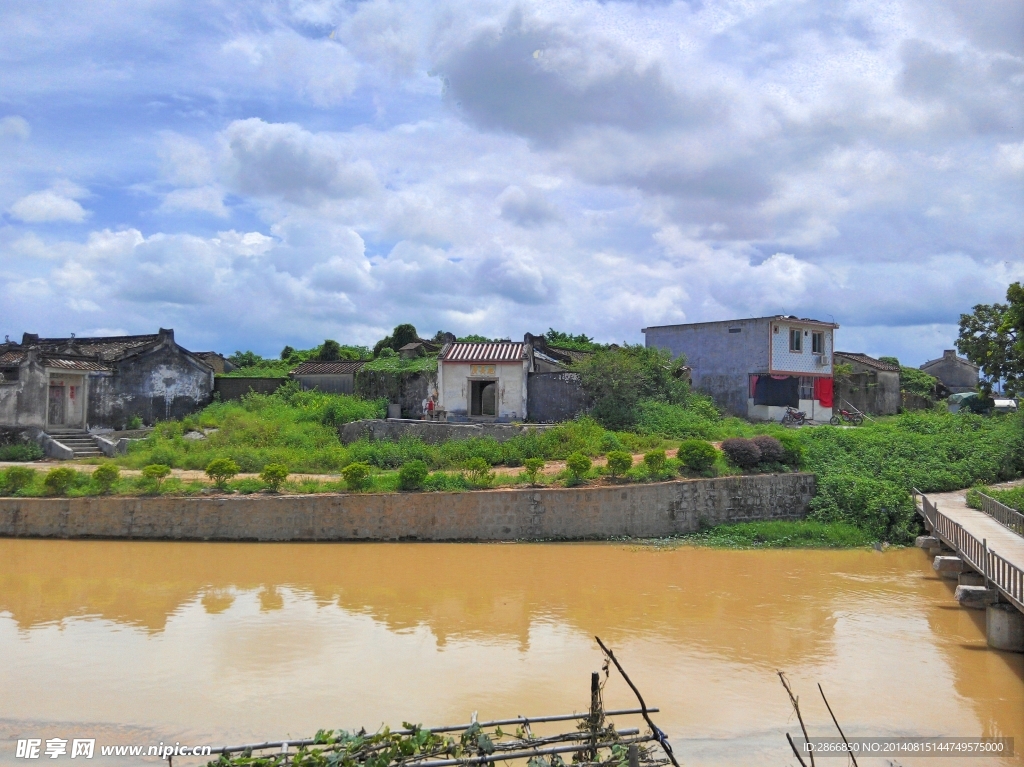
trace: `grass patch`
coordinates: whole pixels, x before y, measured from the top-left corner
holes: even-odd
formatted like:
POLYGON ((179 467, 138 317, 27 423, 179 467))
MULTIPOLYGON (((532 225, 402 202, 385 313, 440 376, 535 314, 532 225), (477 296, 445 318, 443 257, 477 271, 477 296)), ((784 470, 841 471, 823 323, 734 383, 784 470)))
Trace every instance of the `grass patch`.
POLYGON ((758 548, 859 548, 872 545, 878 539, 857 526, 841 522, 826 523, 813 520, 799 521, 779 521, 749 522, 716 526, 684 537, 685 541, 708 547, 745 549, 758 548))

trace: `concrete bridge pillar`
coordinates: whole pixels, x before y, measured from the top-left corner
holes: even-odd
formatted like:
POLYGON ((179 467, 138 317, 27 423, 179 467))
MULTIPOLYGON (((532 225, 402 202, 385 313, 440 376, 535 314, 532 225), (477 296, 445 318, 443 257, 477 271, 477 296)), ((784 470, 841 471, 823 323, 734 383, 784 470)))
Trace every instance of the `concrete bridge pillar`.
POLYGON ((959 585, 956 590, 955 594, 955 598, 962 607, 974 609, 986 609, 986 607, 997 602, 998 596, 996 590, 991 588, 987 588, 983 585, 959 585))
POLYGON ((986 611, 986 632, 988 645, 995 649, 1020 653, 1024 653, 1024 615, 1011 605, 1004 602, 987 606, 986 611))
POLYGON ((958 579, 961 573, 967 569, 960 557, 955 556, 936 556, 933 561, 933 569, 943 578, 954 580, 958 579))

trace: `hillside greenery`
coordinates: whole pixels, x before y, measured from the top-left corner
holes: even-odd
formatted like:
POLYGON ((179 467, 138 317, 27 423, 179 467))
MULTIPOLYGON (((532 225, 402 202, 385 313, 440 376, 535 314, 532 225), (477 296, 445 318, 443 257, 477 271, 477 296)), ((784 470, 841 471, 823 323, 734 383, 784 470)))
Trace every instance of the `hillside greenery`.
POLYGON ((369 359, 371 355, 370 350, 363 346, 343 345, 328 338, 324 343, 310 349, 298 350, 286 345, 277 359, 273 358, 265 358, 251 351, 237 351, 228 357, 228 361, 237 366, 236 369, 224 374, 225 377, 253 377, 286 378, 293 369, 303 362, 312 360, 326 361, 369 359))

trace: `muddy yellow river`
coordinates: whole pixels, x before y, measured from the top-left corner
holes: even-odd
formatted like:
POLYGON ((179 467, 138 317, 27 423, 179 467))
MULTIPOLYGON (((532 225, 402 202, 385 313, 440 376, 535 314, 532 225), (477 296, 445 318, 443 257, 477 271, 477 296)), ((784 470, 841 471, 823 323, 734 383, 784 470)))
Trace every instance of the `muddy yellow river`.
MULTIPOLYGON (((835 735, 815 686, 820 681, 848 736, 1011 736, 1024 752, 1024 657, 986 649, 982 614, 958 608, 949 583, 935 578, 926 555, 916 549, 882 552, 660 550, 616 544, 223 544, 0 540, 0 764, 43 764, 16 758, 16 741, 28 738, 95 738, 98 743, 237 743, 310 736, 317 728, 376 728, 383 723, 459 724, 477 710, 482 719, 581 711, 588 706, 589 674, 602 666, 594 634, 614 648, 670 736, 684 765, 794 764, 783 734, 799 732, 775 670, 787 672, 803 704, 812 734, 835 735)), ((899 764, 1024 764, 1019 756, 1012 759, 898 759, 899 764)), ((605 691, 611 707, 636 705, 627 687, 613 676, 605 691)), ((91 764, 130 764, 139 759, 99 758, 91 764)))

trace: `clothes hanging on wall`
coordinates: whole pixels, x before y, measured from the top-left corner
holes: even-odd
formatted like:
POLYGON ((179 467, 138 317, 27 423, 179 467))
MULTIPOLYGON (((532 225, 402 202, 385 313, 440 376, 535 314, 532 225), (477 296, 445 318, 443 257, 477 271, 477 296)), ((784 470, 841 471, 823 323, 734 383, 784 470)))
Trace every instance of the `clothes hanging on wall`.
POLYGON ((833 378, 820 377, 815 379, 814 386, 814 396, 822 407, 832 408, 834 399, 833 392, 833 378))
POLYGON ((760 405, 799 407, 799 378, 791 376, 759 376, 756 382, 754 396, 754 405, 760 405))

